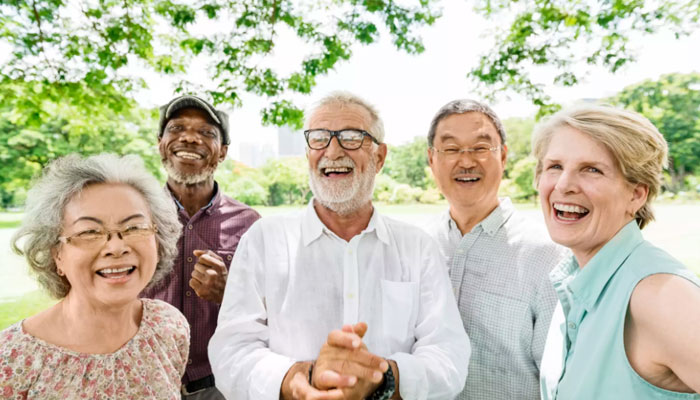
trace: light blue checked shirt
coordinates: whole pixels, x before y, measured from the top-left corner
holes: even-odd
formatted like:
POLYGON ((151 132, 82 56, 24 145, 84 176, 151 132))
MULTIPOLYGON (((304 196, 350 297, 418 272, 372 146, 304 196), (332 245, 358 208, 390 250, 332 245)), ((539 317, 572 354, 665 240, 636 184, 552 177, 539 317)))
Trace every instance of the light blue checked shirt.
POLYGON ((542 223, 528 218, 518 213, 508 198, 503 198, 496 209, 468 233, 463 236, 447 210, 429 231, 438 241, 449 268, 451 280, 464 326, 472 342, 472 354, 466 386, 457 399, 490 400, 514 399, 523 400, 539 398, 539 368, 550 320, 557 298, 548 277, 550 270, 568 254, 568 250, 552 242, 542 223))

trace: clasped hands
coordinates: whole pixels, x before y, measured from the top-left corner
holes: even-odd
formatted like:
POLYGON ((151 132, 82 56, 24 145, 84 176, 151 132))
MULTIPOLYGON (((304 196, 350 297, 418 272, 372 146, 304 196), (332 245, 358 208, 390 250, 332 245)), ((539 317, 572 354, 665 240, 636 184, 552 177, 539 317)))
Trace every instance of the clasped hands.
POLYGON ((329 400, 344 399, 361 400, 372 394, 383 381, 383 375, 390 366, 387 360, 369 352, 362 340, 367 330, 367 323, 361 322, 355 325, 345 325, 339 330, 334 330, 329 334, 326 342, 322 347, 318 357, 314 364, 310 385, 308 371, 302 370, 295 372, 289 385, 293 399, 304 400, 329 400))

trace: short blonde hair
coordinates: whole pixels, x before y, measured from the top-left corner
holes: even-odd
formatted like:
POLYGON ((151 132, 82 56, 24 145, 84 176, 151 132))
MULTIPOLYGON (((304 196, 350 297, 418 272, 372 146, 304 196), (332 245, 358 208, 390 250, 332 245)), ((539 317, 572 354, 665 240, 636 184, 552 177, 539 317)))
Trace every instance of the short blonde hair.
POLYGON ((647 118, 635 112, 602 105, 588 105, 560 111, 536 128, 533 134, 532 147, 533 154, 537 161, 535 175, 535 185, 539 182, 542 171, 542 161, 552 137, 557 129, 566 126, 578 130, 608 148, 613 155, 620 171, 627 181, 632 184, 642 184, 648 186, 648 196, 645 203, 634 215, 637 223, 641 229, 654 219, 650 203, 659 194, 663 178, 662 173, 668 162, 668 145, 662 134, 658 130, 647 118))

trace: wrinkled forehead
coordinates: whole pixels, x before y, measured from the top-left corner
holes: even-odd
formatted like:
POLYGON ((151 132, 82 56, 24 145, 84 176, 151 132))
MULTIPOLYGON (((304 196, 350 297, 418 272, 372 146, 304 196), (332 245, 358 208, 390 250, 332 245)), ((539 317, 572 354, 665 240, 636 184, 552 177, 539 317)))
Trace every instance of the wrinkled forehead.
POLYGON ((437 124, 434 142, 454 141, 461 142, 471 142, 484 141, 494 143, 500 143, 500 136, 497 129, 489 117, 480 112, 468 112, 464 113, 453 113, 441 119, 437 124))

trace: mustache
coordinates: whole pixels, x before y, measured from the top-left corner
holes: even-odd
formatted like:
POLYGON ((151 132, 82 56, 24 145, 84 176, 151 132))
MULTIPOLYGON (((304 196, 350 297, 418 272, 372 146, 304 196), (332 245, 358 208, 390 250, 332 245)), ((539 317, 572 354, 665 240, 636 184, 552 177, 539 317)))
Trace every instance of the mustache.
POLYGON ((319 171, 324 168, 336 167, 340 167, 355 168, 355 163, 351 158, 347 156, 343 156, 343 157, 336 160, 330 160, 324 157, 319 160, 317 167, 319 171))
POLYGON ((475 175, 482 176, 483 174, 482 172, 477 169, 472 169, 460 168, 460 169, 456 171, 452 174, 453 176, 460 175, 475 175))

